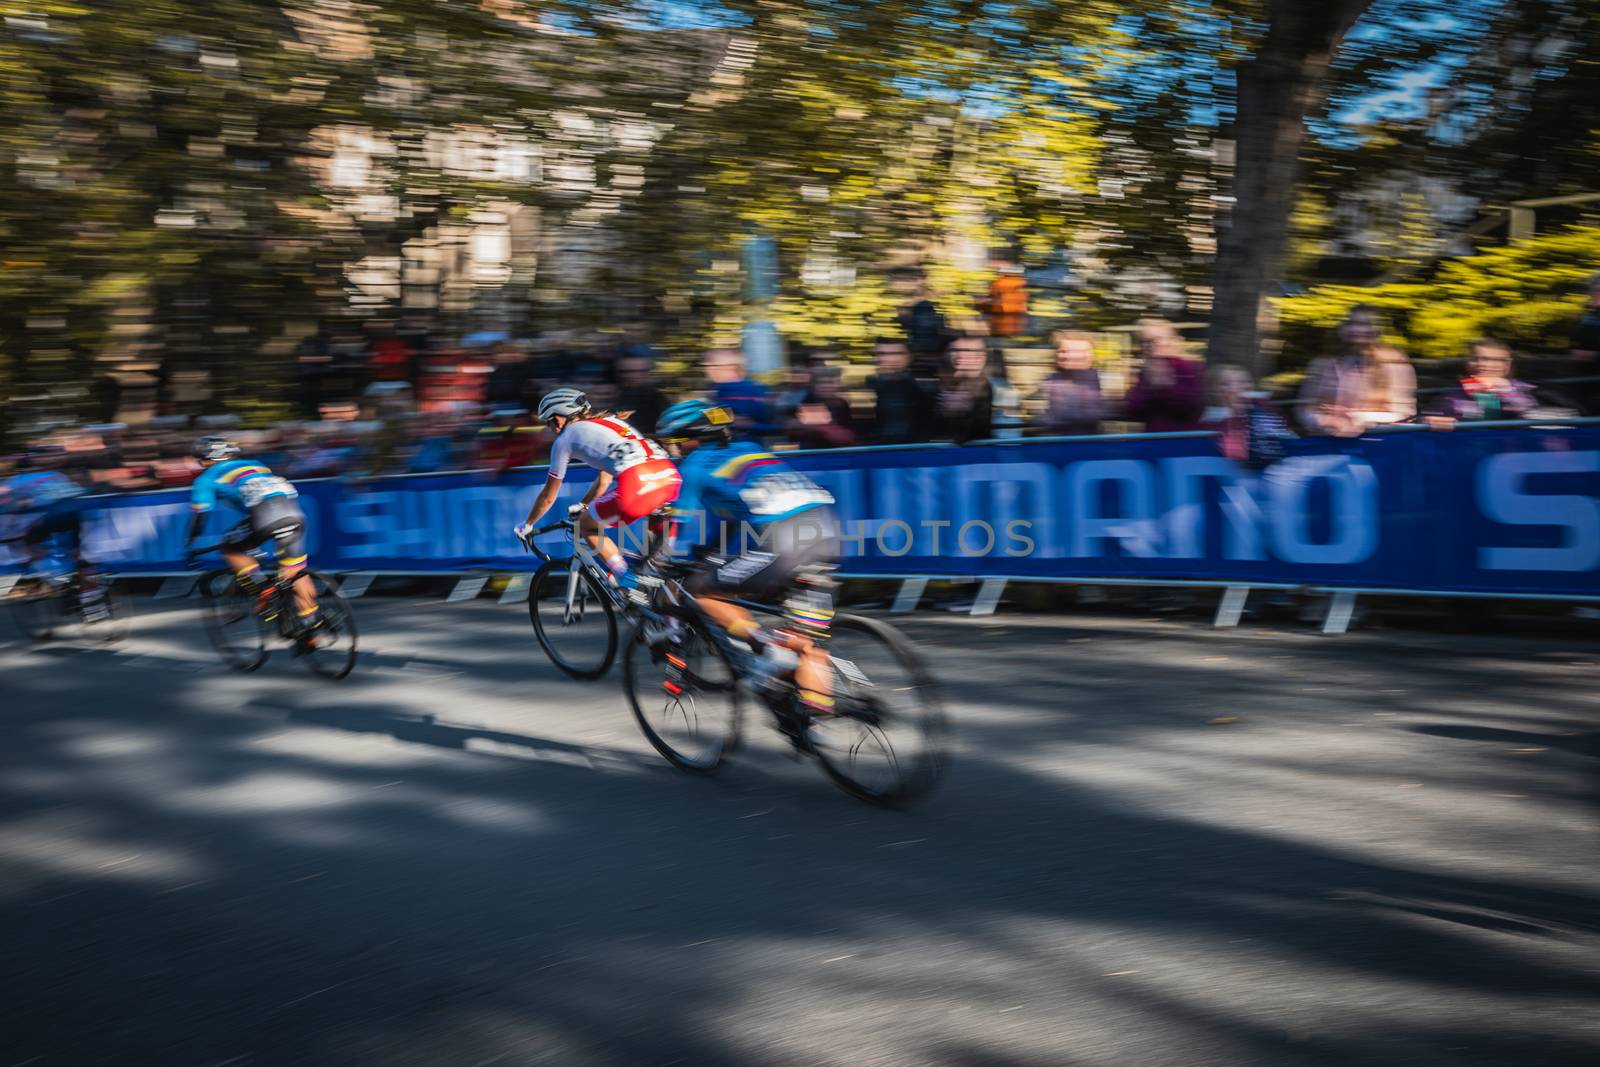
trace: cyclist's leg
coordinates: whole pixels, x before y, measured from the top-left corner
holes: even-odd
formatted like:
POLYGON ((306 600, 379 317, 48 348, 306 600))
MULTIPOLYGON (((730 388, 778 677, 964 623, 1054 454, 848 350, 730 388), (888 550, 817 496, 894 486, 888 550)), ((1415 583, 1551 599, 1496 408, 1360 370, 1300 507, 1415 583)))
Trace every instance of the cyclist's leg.
POLYGON ((248 517, 227 530, 224 534, 218 550, 225 564, 234 574, 241 588, 248 592, 259 592, 261 588, 260 562, 249 553, 266 539, 258 534, 248 517))
POLYGON ((833 615, 833 581, 818 569, 804 568, 794 576, 784 606, 785 629, 795 641, 791 646, 801 658, 795 673, 795 683, 803 702, 814 711, 827 711, 833 708, 834 674, 826 650, 826 640, 833 615))
MULTIPOLYGON (((577 535, 598 555, 602 562, 613 575, 619 578, 629 570, 619 546, 605 534, 606 527, 611 524, 602 517, 597 518, 595 514, 585 511, 578 516, 577 535)), ((596 509, 605 497, 601 497, 594 505, 596 509)))
POLYGON ((85 557, 82 550, 82 534, 83 512, 78 501, 68 501, 58 506, 59 512, 53 512, 51 521, 54 532, 64 538, 67 551, 73 563, 78 582, 80 602, 85 605, 98 602, 103 594, 100 581, 92 564, 85 557))
POLYGON ((762 629, 748 610, 718 595, 703 592, 695 597, 696 603, 705 614, 733 638, 753 643, 762 629))
POLYGON ((833 615, 833 583, 830 573, 838 555, 837 522, 830 510, 822 509, 784 521, 780 528, 769 530, 768 544, 775 556, 772 566, 753 575, 747 584, 752 599, 782 603, 782 621, 773 628, 775 640, 800 657, 793 676, 802 703, 816 713, 833 710, 833 670, 824 647, 833 615))
POLYGON ((305 625, 314 625, 319 610, 313 582, 307 573, 307 554, 304 542, 304 518, 294 506, 292 515, 288 508, 280 509, 280 516, 272 521, 270 535, 273 540, 281 577, 286 580, 292 579, 292 591, 297 618, 305 625))

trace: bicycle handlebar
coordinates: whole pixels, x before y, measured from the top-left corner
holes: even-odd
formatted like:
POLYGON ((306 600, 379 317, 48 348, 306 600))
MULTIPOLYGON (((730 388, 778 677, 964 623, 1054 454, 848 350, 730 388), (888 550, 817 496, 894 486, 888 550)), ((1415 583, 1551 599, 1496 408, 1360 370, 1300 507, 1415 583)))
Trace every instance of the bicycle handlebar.
POLYGON ((576 523, 573 519, 567 518, 530 531, 520 539, 524 548, 543 561, 550 561, 553 557, 534 543, 536 538, 550 532, 560 529, 576 530, 576 523))

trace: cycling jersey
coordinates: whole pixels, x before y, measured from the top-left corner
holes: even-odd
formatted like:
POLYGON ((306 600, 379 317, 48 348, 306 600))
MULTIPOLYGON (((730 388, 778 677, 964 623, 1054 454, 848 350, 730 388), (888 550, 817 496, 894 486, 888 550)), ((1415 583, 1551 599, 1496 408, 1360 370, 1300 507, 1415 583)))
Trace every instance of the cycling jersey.
POLYGON ((4 501, 7 510, 18 511, 41 510, 61 502, 83 496, 87 491, 65 475, 54 471, 39 471, 13 476, 5 485, 6 492, 0 499, 4 501))
POLYGON ((266 500, 277 498, 295 499, 299 494, 289 481, 273 474, 264 464, 253 460, 235 459, 211 465, 196 480, 191 487, 191 509, 197 513, 208 512, 219 502, 248 513, 266 500))
POLYGON ((672 511, 679 525, 676 547, 680 556, 696 545, 721 541, 723 528, 745 524, 756 531, 833 504, 833 497, 811 480, 774 455, 749 442, 736 442, 726 445, 702 444, 685 459, 679 468, 683 483, 672 511))
POLYGON ((591 504, 591 513, 601 526, 626 525, 652 514, 672 503, 679 493, 681 478, 671 460, 663 458, 633 465, 619 473, 610 487, 591 504))
POLYGON ((632 467, 653 460, 667 460, 667 455, 661 447, 643 436, 621 418, 600 417, 579 420, 567 426, 556 439, 550 454, 549 478, 564 479, 570 460, 575 459, 597 470, 616 475, 632 467))

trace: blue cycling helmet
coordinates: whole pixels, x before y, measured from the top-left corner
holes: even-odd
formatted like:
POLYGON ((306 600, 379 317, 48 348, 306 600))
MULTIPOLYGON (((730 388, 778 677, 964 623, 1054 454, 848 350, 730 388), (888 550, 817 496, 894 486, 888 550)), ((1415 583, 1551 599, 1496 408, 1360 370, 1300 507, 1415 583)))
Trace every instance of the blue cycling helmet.
POLYGON ((656 435, 663 438, 682 437, 711 437, 728 434, 732 429, 734 418, 732 412, 725 407, 697 399, 679 402, 666 409, 657 420, 656 435))

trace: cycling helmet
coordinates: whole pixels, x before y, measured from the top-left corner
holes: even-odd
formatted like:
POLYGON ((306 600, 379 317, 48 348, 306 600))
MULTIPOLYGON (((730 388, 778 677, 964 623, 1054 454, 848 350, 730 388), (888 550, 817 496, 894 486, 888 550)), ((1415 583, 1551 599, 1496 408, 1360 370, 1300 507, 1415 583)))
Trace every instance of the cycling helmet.
POLYGON ((662 413, 657 422, 656 435, 662 437, 708 437, 728 434, 733 424, 733 415, 727 408, 701 400, 687 400, 671 406, 662 413))
POLYGON ((548 422, 555 417, 571 417, 588 411, 590 407, 586 394, 579 390, 571 388, 560 388, 546 394, 540 402, 538 409, 538 417, 541 422, 548 422))
POLYGON ((241 453, 238 445, 222 435, 206 435, 195 441, 192 451, 196 458, 207 461, 223 461, 237 457, 241 453))

